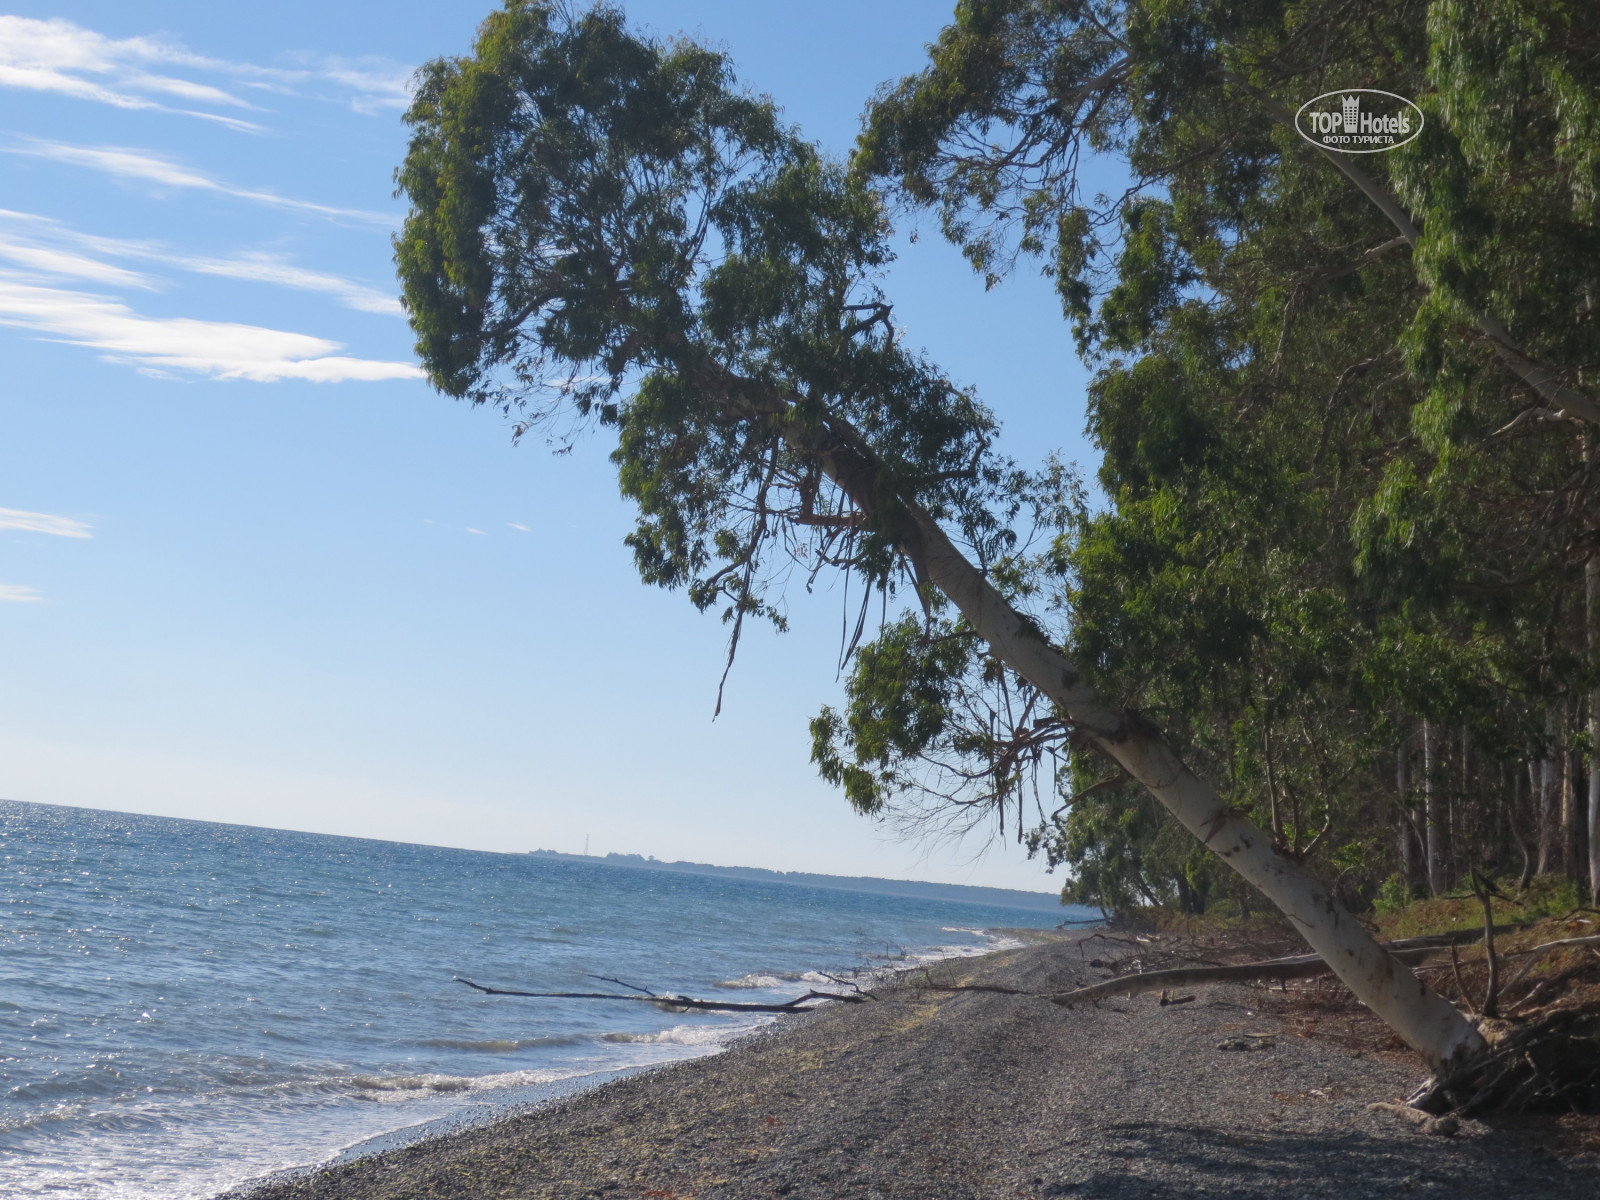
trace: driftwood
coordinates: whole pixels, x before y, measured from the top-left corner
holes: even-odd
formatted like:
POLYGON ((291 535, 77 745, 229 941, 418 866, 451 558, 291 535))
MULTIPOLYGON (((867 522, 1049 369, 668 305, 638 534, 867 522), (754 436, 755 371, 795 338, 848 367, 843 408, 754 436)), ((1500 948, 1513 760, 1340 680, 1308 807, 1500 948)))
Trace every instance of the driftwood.
MULTIPOLYGON (((936 984, 928 981, 907 985, 920 990, 947 992, 979 991, 1012 995, 1039 996, 1064 1007, 1111 997, 1174 990, 1202 984, 1235 982, 1280 981, 1321 976, 1331 970, 1319 955, 1309 954, 1241 964, 1193 966, 1128 974, 1063 993, 1043 994, 997 985, 936 984)), ((495 988, 456 975, 455 981, 485 994, 517 997, 624 1001, 653 1004, 669 1011, 792 1013, 812 1011, 825 1002, 858 1003, 876 998, 853 981, 838 979, 834 981, 855 990, 846 994, 811 991, 780 1004, 706 1000, 686 996, 657 994, 641 986, 608 976, 591 976, 624 987, 637 994, 603 992, 542 992, 495 988)), ((1476 935, 1440 934, 1385 943, 1387 951, 1401 958, 1416 957, 1437 949, 1450 948, 1476 935)), ((1600 946, 1600 935, 1557 940, 1497 957, 1523 958, 1551 950, 1580 946, 1600 946)), ((1525 968, 1506 986, 1513 986, 1527 973, 1525 968)), ((1104 933, 1095 936, 1107 940, 1127 941, 1104 933)), ((1163 1002, 1186 1003, 1189 997, 1163 1002)))
POLYGON ((1119 976, 1090 986, 1048 996, 1053 1003, 1065 1006, 1094 1001, 1112 996, 1141 994, 1152 991, 1177 989, 1198 984, 1268 980, 1272 981, 1311 977, 1329 972, 1329 968, 1319 955, 1305 955, 1243 964, 1167 969, 1119 976))
POLYGON ((792 1013, 813 1011, 818 1002, 860 1003, 873 998, 867 993, 844 994, 810 991, 789 1001, 773 1004, 742 1002, 709 1001, 685 996, 658 994, 625 982, 601 977, 644 994, 629 994, 589 992, 541 992, 494 988, 455 975, 455 981, 485 994, 517 997, 623 1001, 652 1004, 667 1011, 792 1013))
MULTIPOLYGON (((1450 1076, 1432 1078, 1405 1102, 1368 1105, 1370 1111, 1385 1111, 1416 1124, 1420 1131, 1448 1136, 1458 1130, 1457 1118, 1487 1111, 1600 1110, 1600 1013, 1570 1009, 1551 1012, 1527 1021, 1486 1020, 1483 1025, 1490 1049, 1450 1076)), ((1193 995, 1170 997, 1168 991, 1196 984, 1307 978, 1330 972, 1320 956, 1310 954, 1242 964, 1199 966, 1136 973, 1104 980, 1094 985, 1051 995, 991 984, 942 984, 902 981, 909 989, 945 992, 975 991, 1042 998, 1063 1006, 1161 990, 1163 1005, 1191 1003, 1193 995)), ((862 1003, 878 999, 851 980, 834 981, 857 990, 847 993, 809 991, 783 1003, 716 1001, 659 993, 617 978, 591 976, 632 992, 545 992, 495 988, 456 975, 455 981, 487 995, 647 1003, 669 1012, 798 1013, 813 1011, 827 1002, 862 1003)), ((1453 950, 1466 937, 1450 934, 1393 941, 1384 948, 1401 959, 1449 948, 1452 960, 1429 969, 1461 970, 1453 950)), ((1529 962, 1504 988, 1519 982, 1540 954, 1569 947, 1600 947, 1600 935, 1556 940, 1498 958, 1526 958, 1529 962)), ((1528 995, 1516 1007, 1523 1008, 1534 998, 1528 995)))
MULTIPOLYGON (((1132 995, 1210 983, 1273 981, 1315 977, 1332 971, 1319 955, 1308 954, 1242 964, 1175 968, 1118 976, 1093 985, 1045 997, 1064 1007, 1117 995, 1132 995)), ((1390 953, 1403 957, 1417 956, 1455 943, 1453 934, 1395 941, 1384 945, 1390 953)))
POLYGON ((1562 939, 1539 945, 1521 953, 1530 954, 1555 949, 1579 946, 1600 946, 1600 935, 1593 935, 1573 938, 1562 939))
MULTIPOLYGON (((1308 954, 1242 964, 1218 966, 1195 966, 1136 973, 1112 978, 1093 985, 1046 997, 1056 1004, 1068 1006, 1119 995, 1133 995, 1210 983, 1274 981, 1315 977, 1332 971, 1320 956, 1308 954)), ((1482 935, 1464 933, 1427 936, 1384 943, 1385 950, 1403 959, 1421 956, 1434 950, 1451 949, 1452 962, 1419 969, 1452 969, 1459 979, 1459 963, 1455 962, 1455 946, 1482 935)), ((1495 961, 1511 958, 1528 958, 1545 952, 1572 947, 1600 946, 1600 935, 1555 940, 1525 950, 1496 953, 1495 961)), ((1523 979, 1532 962, 1504 986, 1508 988, 1523 979)), ((1500 927, 1487 925, 1498 932, 1500 927)))

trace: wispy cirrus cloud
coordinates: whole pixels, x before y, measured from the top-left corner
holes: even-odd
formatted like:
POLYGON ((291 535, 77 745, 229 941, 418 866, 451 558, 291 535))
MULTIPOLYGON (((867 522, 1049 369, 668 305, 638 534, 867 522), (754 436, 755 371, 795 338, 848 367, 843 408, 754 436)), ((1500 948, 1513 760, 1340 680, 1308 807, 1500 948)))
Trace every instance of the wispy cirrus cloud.
MULTIPOLYGON (((0 507, 0 531, 9 530, 38 533, 76 539, 92 538, 91 526, 79 520, 54 514, 0 507)), ((43 600, 42 594, 30 585, 0 584, 0 603, 37 603, 43 600)))
POLYGON ((0 208, 0 259, 47 278, 156 290, 161 285, 149 276, 106 260, 136 261, 208 276, 229 278, 327 295, 353 310, 390 315, 403 314, 397 294, 361 281, 300 266, 283 255, 252 249, 223 257, 186 254, 160 242, 102 237, 80 232, 53 218, 0 208))
POLYGON ((348 278, 296 266, 280 258, 258 251, 249 251, 230 258, 178 257, 174 264, 197 273, 263 283, 332 296, 347 307, 360 311, 392 315, 403 315, 398 296, 348 278))
POLYGON ((415 68, 380 56, 347 57, 301 55, 298 60, 304 65, 296 69, 276 68, 236 68, 259 73, 257 77, 265 87, 277 81, 280 88, 300 93, 320 94, 322 89, 343 92, 350 108, 368 115, 407 109, 412 98, 415 68))
POLYGON ((87 168, 123 181, 138 181, 164 188, 210 192, 272 207, 390 227, 397 225, 397 218, 388 214, 330 206, 286 197, 269 190, 240 187, 226 183, 152 152, 124 147, 93 147, 29 138, 22 138, 0 148, 1 152, 87 168))
POLYGON ((111 38, 67 20, 0 16, 0 87, 45 92, 123 108, 179 113, 250 130, 260 130, 259 124, 207 109, 256 110, 240 91, 271 92, 336 100, 366 114, 403 107, 409 102, 410 68, 387 59, 301 56, 290 67, 274 67, 220 59, 194 53, 177 40, 160 36, 111 38), (220 79, 226 86, 205 80, 220 79))
POLYGON ((46 513, 0 508, 0 530, 13 530, 42 533, 61 537, 87 539, 91 537, 91 526, 75 519, 46 513))
POLYGON ((113 298, 39 284, 0 270, 0 324, 27 329, 56 340, 97 350, 109 361, 127 363, 149 373, 266 382, 294 379, 316 382, 370 381, 421 378, 422 372, 412 363, 356 358, 338 354, 343 345, 325 338, 251 325, 177 317, 148 317, 113 298))
POLYGON ((34 241, 8 236, 0 230, 0 258, 41 275, 145 289, 153 288, 153 284, 141 274, 102 260, 56 246, 42 245, 34 241))

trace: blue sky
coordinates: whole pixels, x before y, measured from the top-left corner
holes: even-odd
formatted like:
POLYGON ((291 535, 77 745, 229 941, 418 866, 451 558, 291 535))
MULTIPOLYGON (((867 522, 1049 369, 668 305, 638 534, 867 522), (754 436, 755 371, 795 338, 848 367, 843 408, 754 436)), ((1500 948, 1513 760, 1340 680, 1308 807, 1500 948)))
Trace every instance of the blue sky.
MULTIPOLYGON (((838 696, 839 593, 792 597, 792 634, 746 636, 720 719, 711 721, 726 631, 675 594, 642 587, 620 540, 630 525, 598 435, 564 458, 512 443, 504 417, 444 400, 421 383, 393 282, 389 238, 401 214, 390 177, 403 152, 407 78, 425 59, 466 52, 486 5, 453 0, 236 5, 180 0, 109 2, 0 3, 0 768, 0 797, 501 850, 610 850, 772 867, 1050 889, 1058 885, 1014 846, 908 846, 854 815, 807 763, 806 720, 838 696)), ((1052 451, 1091 466, 1082 434, 1085 375, 1046 282, 1029 275, 987 293, 929 223, 885 285, 910 336, 999 411, 1009 452, 1030 463, 1052 451)), ((876 85, 916 68, 947 10, 941 3, 792 5, 645 0, 625 5, 632 21, 659 34, 686 33, 729 50, 746 85, 772 95, 812 138, 843 154, 876 85)))

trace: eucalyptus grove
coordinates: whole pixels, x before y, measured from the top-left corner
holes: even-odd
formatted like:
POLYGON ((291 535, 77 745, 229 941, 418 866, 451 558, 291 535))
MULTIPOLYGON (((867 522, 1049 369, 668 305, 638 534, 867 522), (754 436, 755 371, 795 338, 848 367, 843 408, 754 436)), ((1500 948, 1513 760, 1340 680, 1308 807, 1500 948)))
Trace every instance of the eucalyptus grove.
MULTIPOLYGON (((1089 410, 1110 509, 1080 516, 1043 572, 1068 599, 1061 634, 1101 691, 1150 715, 1293 855, 1318 861, 1359 905, 1389 876, 1390 892, 1448 889, 1474 870, 1564 872, 1600 895, 1600 768, 1596 764, 1600 581, 1594 438, 1596 194, 1600 179, 1600 21, 1587 5, 1496 0, 1341 4, 981 0, 960 4, 922 72, 884 90, 871 108, 856 168, 938 213, 947 234, 992 278, 1032 261, 1054 278, 1082 350, 1098 368, 1089 410), (1295 132, 1292 116, 1305 101, 1341 87, 1410 97, 1427 120, 1413 143, 1358 157, 1321 150, 1295 132), (1100 198, 1079 174, 1095 154, 1126 163, 1130 189, 1100 198)), ((1080 790, 1064 815, 1040 822, 1033 837, 1074 868, 1080 898, 1113 904, 1238 892, 1088 755, 1077 755, 1080 790)), ((897 780, 909 776, 902 760, 871 760, 897 780)))
MULTIPOLYGON (((1483 1048, 1476 1028, 1372 942, 1322 878, 1316 854, 1340 845, 1343 800, 1378 747, 1427 706, 1396 714, 1396 695, 1436 703, 1441 678, 1469 697, 1523 646, 1521 626, 1462 658, 1447 620, 1469 552, 1537 534, 1536 568, 1563 516, 1525 500, 1550 475, 1543 420, 1525 419, 1500 455, 1459 433, 1505 392, 1438 303, 1396 335, 1395 316, 1438 292, 1399 253, 1375 252, 1362 203, 1328 205, 1339 178, 1285 151, 1271 120, 1238 133, 1230 104, 1202 75, 1231 15, 1186 6, 1140 68, 1104 56, 1142 36, 1142 12, 1075 5, 962 4, 928 71, 880 99, 854 170, 828 160, 737 86, 723 58, 691 43, 656 44, 630 35, 617 12, 513 0, 486 21, 472 55, 426 67, 408 117, 414 136, 397 180, 412 205, 396 253, 423 364, 442 392, 518 412, 523 424, 591 422, 614 431, 619 482, 641 514, 629 541, 642 576, 742 622, 777 617, 771 590, 787 565, 848 572, 882 595, 917 601, 858 656, 843 714, 825 711, 814 726, 817 763, 865 811, 942 801, 1009 811, 1031 766, 1062 749, 1074 759, 1062 782, 1107 763, 1104 797, 1141 785, 1173 820, 1283 910, 1352 989, 1442 1073, 1483 1048), (890 251, 882 177, 944 208, 947 228, 988 271, 1012 250, 1051 257, 1085 351, 1104 365, 1091 400, 1112 509, 1093 512, 1060 470, 1031 476, 996 455, 992 413, 898 341, 878 277, 890 251), (1083 148, 1126 152, 1149 187, 1098 213, 1073 204, 1072 164, 1083 148), (1412 457, 1368 453, 1413 406, 1423 409, 1412 457), (1048 148, 987 158, 991 129, 1048 139, 1048 148), (1046 553, 1029 554, 1017 531, 1028 524, 1060 532, 1046 553), (1473 508, 1475 488, 1516 490, 1517 506, 1473 508), (1053 172, 1045 191, 1016 192, 1008 170, 1053 172), (1097 229, 1110 234, 1108 287, 1094 279, 1097 229), (1405 523, 1450 530, 1451 543, 1418 547, 1405 523), (1052 89, 1086 97, 1089 130, 1052 89), (1040 111, 982 109, 1017 95, 1040 111), (1221 793, 1184 765, 1187 757, 1227 786, 1221 793)), ((1064 827, 1045 818, 1032 835, 1055 851, 1091 798, 1071 796, 1064 827)), ((1493 594, 1468 611, 1499 620, 1493 594)), ((1528 670, 1565 669, 1552 651, 1528 670)))

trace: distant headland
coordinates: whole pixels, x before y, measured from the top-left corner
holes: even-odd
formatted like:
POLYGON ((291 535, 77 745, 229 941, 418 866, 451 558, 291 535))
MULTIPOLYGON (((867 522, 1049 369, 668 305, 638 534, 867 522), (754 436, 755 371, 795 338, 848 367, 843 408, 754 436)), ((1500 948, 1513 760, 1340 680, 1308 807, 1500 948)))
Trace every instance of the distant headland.
POLYGON ((780 871, 749 867, 722 866, 684 861, 666 861, 636 854, 581 855, 541 849, 527 852, 537 857, 598 865, 736 878, 771 883, 900 896, 912 898, 1061 913, 1070 917, 1057 894, 978 886, 780 871))

